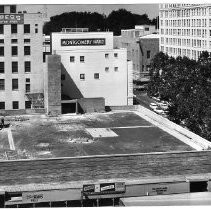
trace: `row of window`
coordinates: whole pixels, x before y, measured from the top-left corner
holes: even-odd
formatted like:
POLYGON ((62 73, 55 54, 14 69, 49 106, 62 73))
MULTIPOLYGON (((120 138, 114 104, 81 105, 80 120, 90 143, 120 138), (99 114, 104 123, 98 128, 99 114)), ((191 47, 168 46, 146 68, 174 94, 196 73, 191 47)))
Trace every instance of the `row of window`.
MULTIPOLYGON (((18 56, 18 46, 12 46, 11 49, 11 55, 14 56, 18 56)), ((24 46, 24 54, 25 56, 30 55, 31 55, 31 50, 30 46, 24 46)), ((4 56, 5 55, 4 50, 4 46, 0 46, 0 56, 4 56)))
MULTIPOLYGON (((10 13, 16 13, 16 5, 10 5, 10 13)), ((0 5, 0 13, 5 13, 4 5, 0 5)))
MULTIPOLYGON (((18 43, 18 39, 11 39, 11 43, 13 44, 17 44, 18 43)), ((24 39, 24 43, 30 43, 30 39, 24 39)), ((0 39, 0 44, 4 44, 4 39, 0 39)))
POLYGON ((163 48, 165 47, 163 46, 161 46, 161 51, 168 53, 169 55, 182 56, 192 57, 193 59, 197 59, 200 55, 203 52, 201 51, 195 50, 185 49, 170 47, 163 48))
MULTIPOLYGON (((24 63, 24 67, 25 73, 27 73, 31 72, 31 62, 29 61, 25 61, 24 63)), ((12 66, 11 64, 12 68, 12 73, 18 73, 18 62, 16 61, 12 61, 12 66)), ((4 62, 0 62, 0 74, 6 73, 5 72, 5 64, 4 62)))
MULTIPOLYGON (((75 56, 70 56, 70 60, 71 64, 73 62, 75 62, 75 56)), ((85 62, 85 56, 80 56, 80 62, 85 62)), ((109 54, 107 53, 105 54, 105 58, 109 59, 107 58, 109 58, 109 54)), ((114 57, 117 58, 118 57, 118 53, 114 53, 114 57)))
MULTIPOLYGON (((15 109, 19 109, 19 101, 12 101, 12 108, 15 109)), ((31 109, 31 101, 25 101, 25 109, 31 109)), ((0 102, 0 110, 5 110, 5 102, 1 101, 0 102)))
MULTIPOLYGON (((23 30, 24 34, 28 34, 32 32, 31 31, 30 24, 24 24, 23 26, 23 30)), ((18 25, 16 24, 11 24, 11 34, 17 34, 18 32, 18 25)), ((0 24, 0 34, 4 34, 4 26, 6 25, 0 24)), ((35 24, 35 33, 38 33, 38 24, 35 24)))
MULTIPOLYGON (((165 35, 180 36, 196 36, 204 38, 208 37, 207 36, 207 30, 205 29, 165 29, 165 32, 164 29, 161 29, 161 35, 165 35)), ((210 33, 211 35, 211 31, 210 29, 210 33)))
POLYGON ((166 21, 162 20, 160 22, 160 26, 178 27, 206 27, 208 24, 208 20, 209 22, 210 27, 211 25, 211 19, 184 19, 180 19, 178 20, 164 20, 166 21))
MULTIPOLYGON (((17 91, 19 88, 18 79, 12 79, 12 89, 13 91, 17 91)), ((26 92, 30 92, 30 79, 28 78, 26 78, 25 90, 26 92)), ((4 91, 5 89, 5 79, 0 79, 0 91, 4 91)))
MULTIPOLYGON (((94 79, 100 79, 100 77, 99 73, 94 73, 94 79)), ((85 80, 85 74, 80 74, 80 80, 85 80)))
POLYGON ((196 6, 196 4, 160 4, 160 9, 167 8, 171 8, 182 7, 180 6, 185 7, 189 6, 193 5, 191 6, 196 6))
POLYGON ((160 15, 161 19, 163 17, 167 18, 182 17, 201 16, 206 16, 207 14, 207 10, 209 11, 209 15, 211 15, 211 7, 204 8, 206 7, 200 8, 199 7, 197 8, 176 9, 167 11, 160 11, 160 15))
MULTIPOLYGON (((184 46, 191 47, 201 47, 206 48, 207 46, 207 42, 206 40, 196 39, 189 39, 173 38, 165 38, 165 44, 170 45, 184 46)), ((164 44, 164 37, 161 37, 161 44, 164 44)))

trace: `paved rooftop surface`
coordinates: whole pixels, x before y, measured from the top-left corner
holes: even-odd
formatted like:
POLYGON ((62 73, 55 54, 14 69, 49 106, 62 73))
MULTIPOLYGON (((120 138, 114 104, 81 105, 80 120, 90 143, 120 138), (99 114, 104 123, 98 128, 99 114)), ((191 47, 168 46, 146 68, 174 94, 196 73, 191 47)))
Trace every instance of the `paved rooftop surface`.
MULTIPOLYGON (((157 178, 166 176, 169 177, 180 176, 199 174, 204 174, 211 173, 211 151, 193 152, 177 152, 173 153, 147 154, 126 155, 97 157, 66 158, 43 160, 8 161, 4 161, 0 162, 0 183, 1 189, 13 190, 24 190, 28 184, 34 186, 41 184, 47 185, 46 189, 56 185, 61 187, 63 183, 67 184, 70 182, 81 182, 89 180, 92 182, 96 182, 102 179, 108 179, 112 180, 121 179, 125 180, 157 178), (16 186, 20 186, 17 189, 16 186)), ((82 184, 78 185, 82 187, 82 184)))
POLYGON ((176 138, 157 127, 156 127, 133 112, 125 111, 119 112, 100 113, 72 116, 63 116, 55 118, 50 118, 38 115, 30 116, 22 116, 18 118, 14 117, 6 117, 6 122, 11 123, 11 131, 13 139, 9 141, 8 136, 9 130, 5 129, 0 131, 0 160, 34 159, 45 158, 68 157, 98 155, 121 154, 129 154, 138 153, 157 152, 180 151, 189 151, 193 149, 176 138), (15 150, 10 149, 15 146, 15 150), (92 135, 98 135, 97 137, 92 135))

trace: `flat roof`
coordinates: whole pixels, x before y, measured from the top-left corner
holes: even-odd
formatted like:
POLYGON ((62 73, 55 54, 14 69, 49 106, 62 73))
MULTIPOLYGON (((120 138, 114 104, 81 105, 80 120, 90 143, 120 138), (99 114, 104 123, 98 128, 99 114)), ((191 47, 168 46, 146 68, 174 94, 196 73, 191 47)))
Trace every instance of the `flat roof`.
POLYGON ((5 123, 11 123, 11 131, 15 148, 15 150, 10 150, 11 144, 8 137, 9 129, 4 129, 0 131, 0 159, 4 160, 19 159, 57 158, 62 157, 70 157, 96 155, 125 154, 156 152, 183 151, 195 150, 172 135, 168 133, 131 111, 116 111, 118 112, 101 113, 78 115, 65 115, 58 117, 51 118, 44 115, 40 116, 41 115, 22 116, 20 121, 14 117, 5 117, 5 123))
POLYGON ((1 190, 10 191, 26 191, 56 189, 73 188, 81 188, 83 183, 95 183, 103 180, 112 181, 122 180, 128 183, 137 182, 142 183, 159 181, 160 180, 186 180, 185 176, 191 176, 196 175, 202 177, 206 176, 211 177, 211 151, 194 151, 190 146, 141 117, 136 112, 130 111, 114 111, 106 113, 99 113, 80 115, 62 115, 58 117, 47 117, 44 115, 36 115, 10 116, 5 118, 5 123, 11 123, 11 127, 0 131, 0 182, 1 190))
POLYGON ((34 160, 16 161, 4 161, 0 162, 0 180, 1 190, 10 191, 17 191, 57 189, 64 187, 68 188, 81 188, 84 183, 99 183, 100 180, 107 180, 111 182, 118 180, 129 181, 135 180, 154 179, 169 177, 173 180, 178 177, 184 181, 186 176, 192 176, 196 174, 202 173, 210 179, 211 175, 211 151, 192 151, 190 152, 156 153, 124 155, 85 157, 67 158, 34 160))
POLYGON ((151 34, 147 35, 139 37, 139 39, 159 39, 160 37, 160 35, 158 34, 151 34))

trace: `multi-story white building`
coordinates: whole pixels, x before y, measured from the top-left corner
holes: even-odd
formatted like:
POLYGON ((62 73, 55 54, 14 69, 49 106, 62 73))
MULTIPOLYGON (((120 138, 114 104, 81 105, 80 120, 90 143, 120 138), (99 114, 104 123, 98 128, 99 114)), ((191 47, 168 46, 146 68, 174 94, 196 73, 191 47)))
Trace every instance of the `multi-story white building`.
POLYGON ((42 30, 44 21, 42 13, 29 13, 16 11, 16 6, 10 5, 0 5, 0 111, 9 110, 23 110, 31 108, 31 99, 33 98, 33 94, 43 94, 43 34, 42 30))
POLYGON ((202 51, 206 51, 211 52, 211 4, 160 4, 159 13, 159 19, 160 41, 160 50, 169 55, 174 57, 181 56, 186 56, 193 59, 197 60, 202 51))
MULTIPOLYGON (((106 106, 112 106, 133 105, 133 92, 132 69, 132 62, 127 60, 127 50, 122 48, 118 49, 114 49, 113 44, 113 32, 83 32, 64 30, 61 32, 56 32, 51 34, 51 39, 52 47, 51 45, 52 54, 61 56, 61 93, 63 98, 71 100, 73 99, 90 98, 97 98, 104 97, 106 106)), ((47 65, 50 66, 49 61, 47 61, 47 65)), ((50 87, 49 90, 54 88, 50 87)), ((49 69, 48 71, 54 71, 49 69)))

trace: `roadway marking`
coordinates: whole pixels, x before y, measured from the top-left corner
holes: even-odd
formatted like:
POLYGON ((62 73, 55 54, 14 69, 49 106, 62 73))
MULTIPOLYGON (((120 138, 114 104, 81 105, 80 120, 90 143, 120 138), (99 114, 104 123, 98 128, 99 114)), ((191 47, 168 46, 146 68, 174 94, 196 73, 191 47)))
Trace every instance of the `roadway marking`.
POLYGON ((8 128, 7 131, 8 135, 8 139, 10 147, 10 150, 15 150, 15 147, 13 138, 11 128, 8 128))

